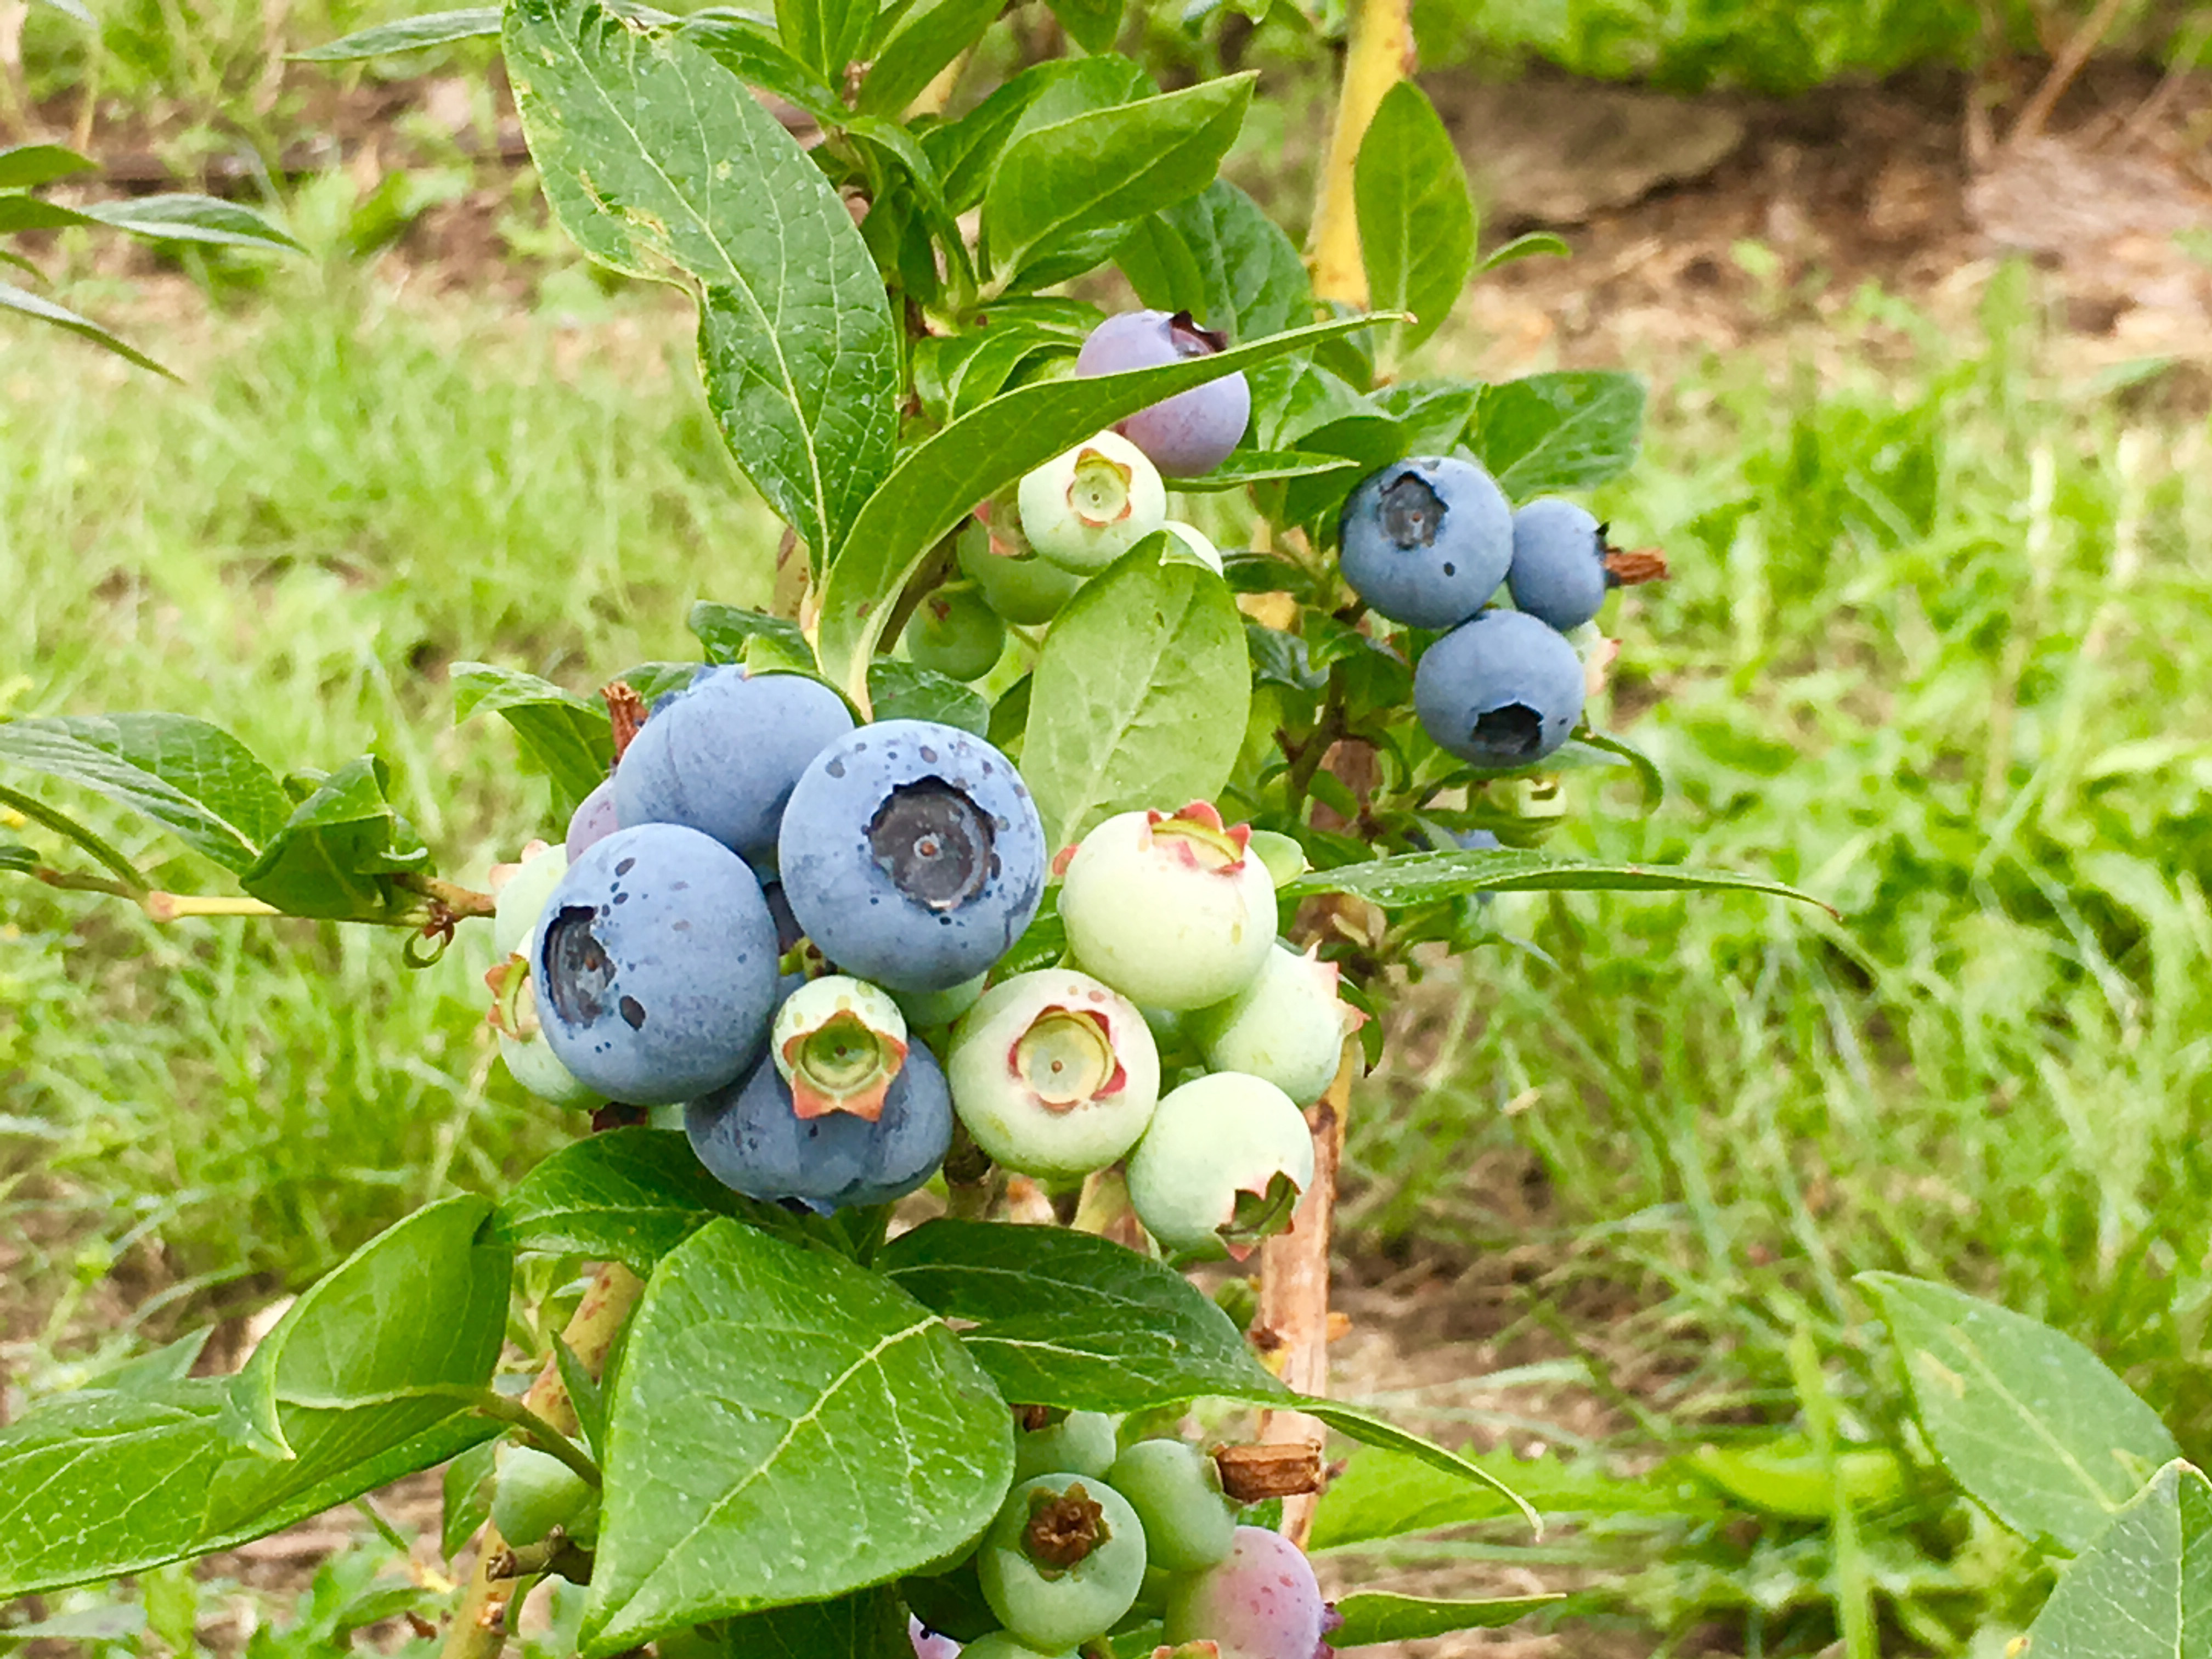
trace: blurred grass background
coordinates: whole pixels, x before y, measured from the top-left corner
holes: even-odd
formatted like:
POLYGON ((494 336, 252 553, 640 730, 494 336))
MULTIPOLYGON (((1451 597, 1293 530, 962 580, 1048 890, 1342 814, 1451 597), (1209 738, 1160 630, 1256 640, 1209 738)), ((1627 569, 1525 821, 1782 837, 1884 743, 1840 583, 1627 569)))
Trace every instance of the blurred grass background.
MULTIPOLYGON (((1656 359, 1645 458, 1599 500, 1624 544, 1665 546, 1675 579, 1619 599, 1616 719, 1668 776, 1659 810, 1586 788, 1558 850, 1771 871, 1834 902, 1839 922, 1754 900, 1577 896, 1501 902, 1502 945, 1417 988, 1355 1122, 1348 1241, 1359 1252, 1479 1273, 1488 1258, 1534 1259, 1516 1308, 1569 1330, 1581 1286, 1625 1286, 1634 1311, 1593 1348, 1638 1347, 1668 1382, 1638 1404, 1642 1440, 1678 1445, 1796 1410, 1788 1342, 1802 1328, 1833 1357, 1855 1437, 1902 1438, 1899 1398, 1849 1277, 1886 1267, 1957 1282, 2075 1331, 2126 1371, 2199 1459, 2212 1455, 2212 1395, 2203 1376, 2212 1188, 2200 1127, 2212 1103, 2212 441, 2198 371, 2156 362, 2099 374, 2068 367, 2063 318, 2034 272, 2015 264, 1987 274, 1967 325, 1871 289, 1820 323, 1820 347, 1656 359)), ((636 660, 685 655, 687 602, 764 599, 775 527, 744 490, 701 404, 684 308, 654 290, 604 286, 560 251, 527 194, 425 142, 428 158, 380 183, 330 172, 284 188, 283 212, 312 257, 276 265, 194 255, 153 285, 65 234, 59 297, 118 321, 187 379, 163 386, 46 330, 0 332, 0 715, 171 707, 217 717, 279 769, 382 754, 445 870, 471 878, 550 825, 502 727, 452 725, 445 666, 478 656, 585 687, 636 660), (413 258, 374 256, 421 210, 471 191, 507 202, 492 263, 437 284, 413 258)), ((0 889, 0 1384, 42 1394, 156 1336, 305 1283, 378 1228, 439 1192, 496 1186, 574 1131, 506 1079, 482 1019, 484 942, 470 933, 433 969, 403 969, 396 940, 303 924, 173 927, 15 881, 0 889)), ((1430 56, 1779 91, 1911 63, 1983 63, 2038 42, 2024 9, 1514 3, 1431 19, 1430 56)), ((65 116, 81 105, 180 158, 241 143, 269 155, 300 137, 315 100, 276 54, 407 9, 323 0, 270 8, 136 0, 103 13, 98 38, 34 9, 17 90, 65 116)), ((2202 49, 2201 9, 2139 7, 2118 37, 2172 59, 2202 49)), ((1478 372, 1492 345, 1462 324, 1441 352, 1478 372)), ((1295 76, 1254 143, 1299 127, 1295 76)), ((1286 25, 1266 48, 1294 67, 1311 44, 1286 25)), ((1164 13, 1144 38, 1206 52, 1164 13)))

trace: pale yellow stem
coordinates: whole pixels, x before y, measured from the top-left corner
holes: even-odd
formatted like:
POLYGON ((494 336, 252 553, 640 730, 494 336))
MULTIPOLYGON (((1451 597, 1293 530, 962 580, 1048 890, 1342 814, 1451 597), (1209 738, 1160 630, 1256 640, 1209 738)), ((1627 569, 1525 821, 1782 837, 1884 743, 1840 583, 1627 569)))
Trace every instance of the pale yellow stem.
POLYGON ((1309 256, 1315 295, 1318 299, 1364 307, 1369 297, 1360 251, 1354 198, 1354 168, 1359 149, 1379 103, 1395 83, 1413 72, 1416 59, 1409 0, 1352 0, 1347 49, 1337 111, 1318 191, 1309 256))

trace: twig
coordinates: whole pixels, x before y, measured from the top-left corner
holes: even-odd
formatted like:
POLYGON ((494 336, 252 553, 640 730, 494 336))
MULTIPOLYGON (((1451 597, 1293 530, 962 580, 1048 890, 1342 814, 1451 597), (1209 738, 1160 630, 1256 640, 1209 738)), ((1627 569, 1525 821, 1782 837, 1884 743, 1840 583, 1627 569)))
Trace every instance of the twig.
POLYGON ((430 900, 453 919, 487 918, 495 915, 496 906, 494 896, 438 878, 401 872, 392 878, 396 886, 430 900))
POLYGON ((1352 0, 1349 40, 1337 111, 1318 191, 1310 257, 1315 299, 1364 307, 1369 297, 1358 231, 1354 196, 1354 169, 1359 148, 1382 98, 1414 67, 1414 46, 1408 0, 1352 0))
MULTIPOLYGON (((518 1580, 495 1578, 490 1570, 507 1551, 495 1528, 487 1522, 482 1534, 477 1563, 465 1595, 447 1630, 441 1659, 496 1659, 505 1643, 507 1610, 518 1580)), ((644 1286, 641 1281, 624 1266, 611 1263, 603 1267, 562 1334, 562 1340, 586 1370, 595 1374, 602 1368, 644 1286)), ((549 1359, 520 1404, 562 1435, 576 1432, 580 1425, 562 1381, 557 1359, 549 1359)))
POLYGON ((2006 147, 2015 151, 2039 136, 2066 90, 2087 64, 2098 44, 2116 22, 2130 0, 2102 0, 2098 8, 2069 40, 2016 120, 2006 141, 2006 147))
MULTIPOLYGON (((1351 1090, 1360 1053, 1357 1038, 1347 1038, 1337 1075, 1320 1102, 1307 1112, 1315 1150, 1315 1176, 1298 1202, 1291 1230, 1262 1243, 1260 1309, 1255 1335, 1265 1355, 1276 1359, 1282 1381, 1300 1393, 1316 1396, 1327 1395, 1330 1249, 1334 1207, 1351 1090)), ((1263 1415, 1260 1432, 1262 1442, 1326 1443, 1326 1429, 1316 1419, 1294 1411, 1272 1411, 1263 1415)), ((1311 1493, 1285 1498, 1283 1531, 1303 1547, 1310 1532, 1316 1499, 1311 1493)))
POLYGON ((603 1486, 602 1475, 598 1465, 565 1435, 526 1404, 489 1389, 473 1391, 471 1403, 477 1413, 520 1430, 531 1443, 559 1461, 596 1491, 603 1486))

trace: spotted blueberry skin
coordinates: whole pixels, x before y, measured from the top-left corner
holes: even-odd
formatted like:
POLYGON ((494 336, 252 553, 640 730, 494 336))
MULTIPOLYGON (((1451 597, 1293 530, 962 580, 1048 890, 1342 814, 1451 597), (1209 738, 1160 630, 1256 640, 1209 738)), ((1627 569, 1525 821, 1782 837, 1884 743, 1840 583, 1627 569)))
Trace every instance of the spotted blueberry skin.
POLYGON ((1311 1566, 1296 1543, 1265 1528, 1237 1527, 1229 1559, 1202 1572, 1178 1581, 1170 1594, 1164 1617, 1164 1636, 1171 1644, 1210 1638, 1218 1644, 1219 1659, 1316 1659, 1328 1652, 1322 1639, 1332 1624, 1311 1566))
POLYGON ((1582 714, 1585 691, 1583 666, 1574 649, 1555 629, 1526 612, 1492 610, 1447 634, 1424 653, 1415 672, 1414 707, 1425 731, 1440 747, 1480 768, 1507 770, 1535 763, 1565 744, 1582 714))
POLYGON ((618 830, 586 850, 555 889, 532 939, 531 959, 538 1018, 548 1048, 581 1083, 608 1098, 644 1106, 682 1102, 721 1086, 743 1073, 763 1050, 778 977, 775 926, 755 877, 736 854, 697 830, 677 825, 653 824, 618 830))
POLYGON ((873 1124, 845 1111, 803 1121, 795 1112, 790 1088, 770 1059, 763 1059, 743 1080, 690 1103, 684 1123, 695 1152, 711 1174, 733 1189, 762 1201, 795 1201, 823 1214, 848 1206, 888 1203, 921 1187, 939 1166, 951 1146, 953 1121, 949 1093, 942 1071, 926 1046, 912 1045, 873 1124))
POLYGON ((683 824, 707 834, 761 869, 774 858, 781 818, 793 786, 816 754, 854 727, 852 714, 841 697, 822 683, 799 674, 747 674, 738 667, 712 668, 655 708, 623 755, 614 780, 617 816, 624 828, 653 823, 683 824))
MULTIPOLYGON (((1250 393, 1246 376, 1240 371, 1163 400, 1122 421, 1117 429, 1144 452, 1162 475, 1192 477, 1213 471, 1233 450, 1250 422, 1250 393)), ((1221 337, 1196 327, 1188 314, 1148 310, 1118 314, 1104 320, 1086 339, 1076 359, 1076 374, 1086 377, 1163 366, 1218 352, 1224 343, 1221 337)))
POLYGON ((985 971, 1006 952, 1036 915, 1045 884, 1047 860, 1042 824, 1028 791, 1007 757, 987 742, 955 727, 926 720, 893 720, 862 727, 822 750, 800 779, 785 813, 779 846, 781 881, 793 914, 823 954, 847 973, 897 991, 945 991, 985 971))
POLYGON ((1509 586, 1514 605, 1563 633, 1580 627, 1595 618, 1609 586, 1603 528, 1587 509, 1566 501, 1547 498, 1528 503, 1514 514, 1509 586))
POLYGON ((1487 604, 1509 572, 1513 551, 1512 514, 1504 494, 1483 467, 1455 458, 1413 457, 1370 474, 1349 496, 1340 520, 1340 561, 1344 577, 1371 609, 1394 622, 1424 629, 1447 629, 1466 621, 1487 604))

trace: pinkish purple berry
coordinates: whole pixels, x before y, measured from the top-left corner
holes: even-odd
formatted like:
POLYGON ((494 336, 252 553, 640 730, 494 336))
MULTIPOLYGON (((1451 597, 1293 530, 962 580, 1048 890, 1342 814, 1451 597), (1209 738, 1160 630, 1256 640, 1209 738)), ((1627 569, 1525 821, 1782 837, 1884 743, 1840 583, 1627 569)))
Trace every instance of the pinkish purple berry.
MULTIPOLYGON (((1231 453, 1246 429, 1250 416, 1250 392, 1241 370, 1161 401, 1122 421, 1117 429, 1144 453, 1164 476, 1191 477, 1210 472, 1231 453)), ((1075 370, 1079 376, 1096 376, 1157 367, 1218 353, 1227 343, 1224 337, 1198 326, 1189 313, 1141 311, 1109 317, 1091 333, 1079 353, 1075 370)))
POLYGON ((1237 1528, 1231 1555, 1219 1565, 1180 1582, 1170 1594, 1165 1611, 1164 1635, 1170 1644, 1210 1639, 1218 1645, 1220 1659, 1305 1659, 1322 1653, 1328 1610, 1310 1563, 1296 1545, 1281 1534, 1259 1527, 1237 1528))

